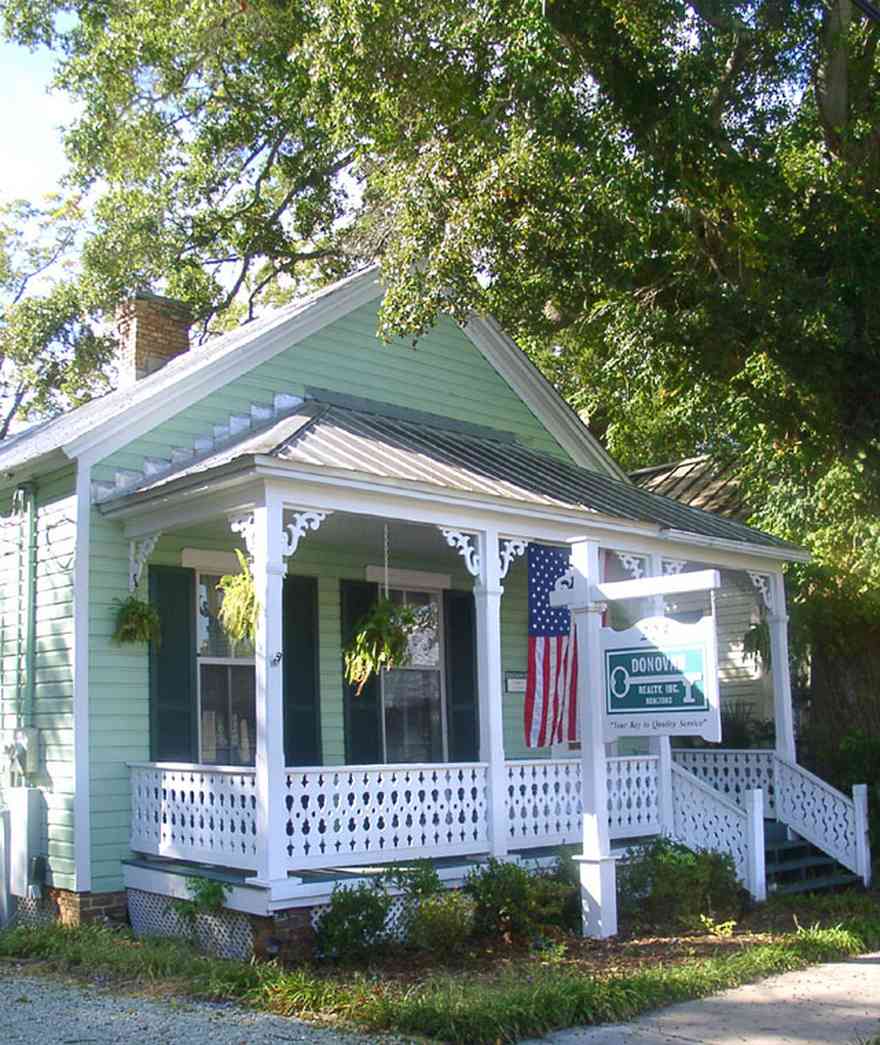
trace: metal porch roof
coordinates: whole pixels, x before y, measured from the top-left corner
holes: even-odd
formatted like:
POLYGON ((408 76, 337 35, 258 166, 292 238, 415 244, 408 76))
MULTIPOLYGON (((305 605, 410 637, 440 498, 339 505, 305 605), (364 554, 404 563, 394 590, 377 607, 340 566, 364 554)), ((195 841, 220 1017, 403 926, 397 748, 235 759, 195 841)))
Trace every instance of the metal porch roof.
POLYGON ((135 490, 107 499, 106 506, 132 505, 152 492, 181 484, 184 479, 239 463, 244 467, 260 457, 271 457, 281 462, 511 500, 545 506, 581 510, 748 545, 794 551, 792 544, 738 522, 697 509, 623 481, 587 470, 505 438, 496 439, 445 426, 440 418, 429 423, 309 400, 300 410, 260 432, 248 436, 135 490))

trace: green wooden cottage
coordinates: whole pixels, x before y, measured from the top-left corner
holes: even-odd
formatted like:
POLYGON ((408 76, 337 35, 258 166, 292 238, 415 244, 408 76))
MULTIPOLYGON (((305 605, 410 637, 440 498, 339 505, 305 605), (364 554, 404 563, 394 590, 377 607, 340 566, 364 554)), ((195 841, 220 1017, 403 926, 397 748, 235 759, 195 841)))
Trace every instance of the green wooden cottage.
MULTIPOLYGON (((864 795, 842 796, 797 765, 789 687, 783 567, 805 553, 769 535, 640 489, 628 479, 520 350, 490 318, 474 317, 464 328, 445 318, 417 342, 381 343, 376 335, 381 286, 372 268, 199 347, 189 347, 186 315, 174 302, 144 293, 127 304, 120 318, 119 388, 103 398, 16 435, 0 446, 3 795, 8 808, 5 879, 24 917, 58 914, 69 922, 126 908, 141 931, 171 931, 169 897, 186 895, 186 875, 218 876, 233 885, 227 902, 243 948, 256 918, 304 926, 338 883, 357 880, 385 863, 429 856, 453 885, 484 856, 544 858, 581 838, 581 780, 595 765, 595 750, 571 744, 527 749, 523 725, 527 640, 526 543, 587 543, 603 550, 606 580, 673 575, 712 566, 720 571, 719 606, 734 605, 743 622, 723 631, 730 647, 757 618, 768 619, 774 651, 766 705, 775 717, 775 749, 737 752, 715 749, 672 752, 667 741, 620 743, 602 754, 608 815, 600 843, 606 849, 665 830, 689 845, 729 850, 752 893, 764 895, 763 818, 775 818, 868 880, 864 795), (411 664, 371 680, 359 697, 343 679, 342 647, 386 579, 393 598, 422 613, 411 664), (231 641, 218 621, 218 579, 239 569, 236 548, 251 558, 259 606, 256 644, 231 641), (149 600, 161 615, 162 643, 122 645, 112 640, 118 602, 134 592, 149 600)), ((683 620, 705 610, 706 594, 664 598, 661 611, 683 620)), ((621 603, 620 614, 638 617, 639 607, 621 603)))

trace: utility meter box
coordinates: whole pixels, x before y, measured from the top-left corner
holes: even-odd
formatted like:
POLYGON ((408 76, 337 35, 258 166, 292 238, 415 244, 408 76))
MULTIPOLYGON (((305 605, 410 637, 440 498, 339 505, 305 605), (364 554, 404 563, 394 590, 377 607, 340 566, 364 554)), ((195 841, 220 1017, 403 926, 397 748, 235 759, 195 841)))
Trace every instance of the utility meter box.
POLYGON ((43 820, 43 796, 39 788, 9 787, 6 792, 9 815, 9 887, 12 894, 18 897, 33 897, 41 895, 40 885, 34 878, 35 859, 39 854, 43 820))

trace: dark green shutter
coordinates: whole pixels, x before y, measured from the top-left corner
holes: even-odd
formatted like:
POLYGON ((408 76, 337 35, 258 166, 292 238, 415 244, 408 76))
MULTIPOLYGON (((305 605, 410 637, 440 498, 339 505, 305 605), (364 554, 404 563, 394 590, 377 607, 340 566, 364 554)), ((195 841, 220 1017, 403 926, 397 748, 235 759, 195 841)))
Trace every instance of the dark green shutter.
POLYGON ((450 590, 444 593, 444 613, 446 656, 446 679, 448 746, 450 761, 473 761, 478 759, 479 747, 476 658, 475 609, 474 598, 471 592, 450 590))
MULTIPOLYGON (((379 679, 374 676, 367 683, 359 696, 355 696, 355 687, 344 683, 345 728, 345 757, 348 764, 374 764, 383 762, 379 679)), ((359 622, 375 603, 378 596, 378 585, 370 582, 343 580, 340 585, 341 599, 342 640, 343 648, 352 637, 359 622)))
POLYGON ((283 598, 283 654, 285 757, 287 766, 312 766, 321 764, 318 646, 318 614, 317 581, 314 577, 289 576, 284 579, 283 598))
POLYGON ((156 761, 198 761, 197 740, 196 693, 195 577, 194 570, 177 567, 151 566, 149 570, 150 601, 161 617, 161 644, 150 647, 150 694, 151 758, 156 761))

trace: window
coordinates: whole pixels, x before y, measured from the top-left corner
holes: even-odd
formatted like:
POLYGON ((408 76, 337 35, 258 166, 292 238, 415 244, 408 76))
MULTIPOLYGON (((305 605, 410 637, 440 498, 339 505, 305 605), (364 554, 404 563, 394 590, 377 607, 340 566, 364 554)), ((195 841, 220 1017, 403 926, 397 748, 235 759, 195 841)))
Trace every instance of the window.
POLYGON ((218 589, 219 575, 198 573, 197 578, 197 618, 196 625, 198 669, 199 744, 200 761, 207 764, 232 765, 253 765, 255 760, 256 720, 255 711, 255 674, 253 645, 248 641, 237 643, 224 632, 218 616, 223 594, 218 589))
POLYGON ((447 751, 441 603, 439 593, 391 590, 392 601, 415 608, 419 618, 419 629, 411 636, 409 644, 411 664, 407 667, 384 672, 381 685, 383 737, 385 761, 391 763, 427 763, 445 761, 447 751))

